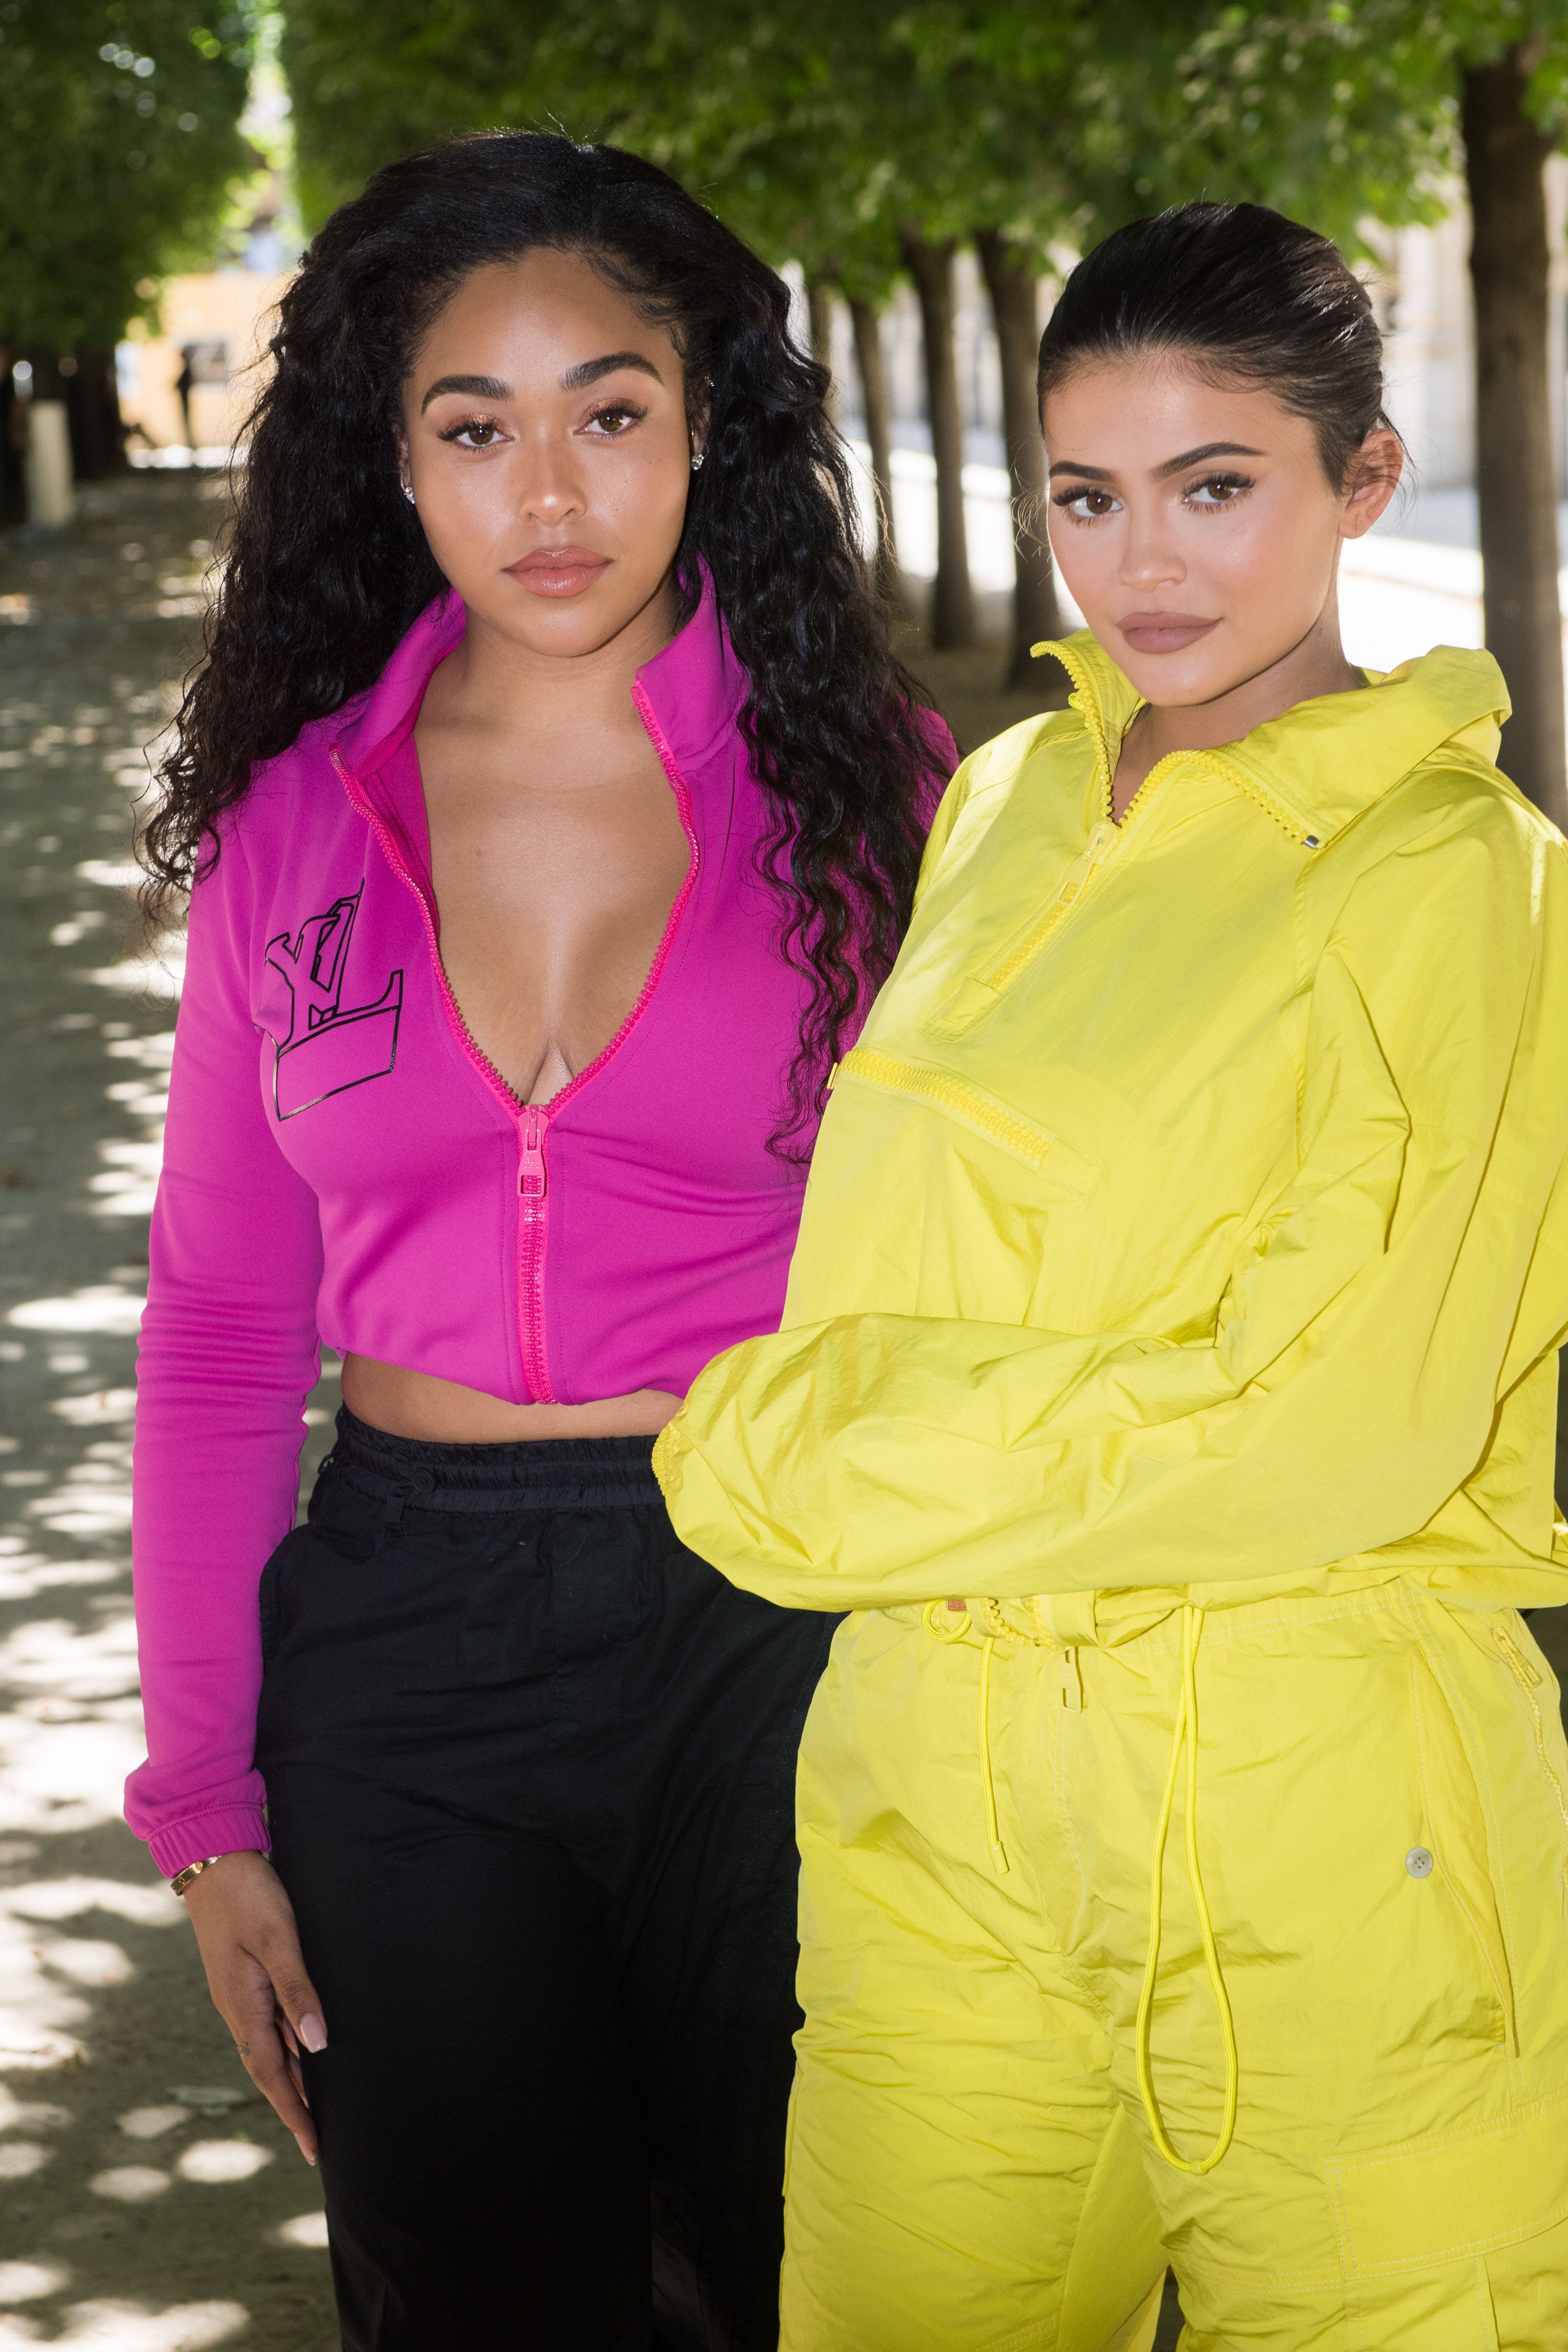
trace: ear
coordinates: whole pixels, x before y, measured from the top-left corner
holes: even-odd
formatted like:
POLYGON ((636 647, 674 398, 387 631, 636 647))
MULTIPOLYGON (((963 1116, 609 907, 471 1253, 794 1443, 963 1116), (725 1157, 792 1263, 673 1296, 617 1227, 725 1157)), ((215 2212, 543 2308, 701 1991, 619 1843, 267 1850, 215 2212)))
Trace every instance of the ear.
POLYGON ((394 412, 389 421, 400 483, 406 495, 410 484, 410 450, 408 432, 402 413, 394 404, 394 412))
POLYGON ((688 401, 689 432, 693 457, 700 462, 705 453, 710 422, 712 385, 710 382, 705 382, 699 387, 693 387, 688 401))
POLYGON ((1388 427, 1378 427, 1369 435, 1352 458, 1340 526, 1341 537, 1358 540, 1371 529, 1388 508, 1402 478, 1405 462, 1405 449, 1397 434, 1388 427))

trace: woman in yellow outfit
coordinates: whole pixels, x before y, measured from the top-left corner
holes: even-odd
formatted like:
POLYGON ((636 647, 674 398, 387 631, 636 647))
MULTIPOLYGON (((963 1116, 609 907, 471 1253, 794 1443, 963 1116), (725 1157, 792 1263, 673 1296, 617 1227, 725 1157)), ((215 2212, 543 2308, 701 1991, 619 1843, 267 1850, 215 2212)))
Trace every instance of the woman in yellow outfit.
POLYGON ((783 2278, 785 2352, 1097 2352, 1147 2344, 1165 2261, 1175 2266, 1193 2352, 1559 2352, 1568 2342, 1568 1768, 1554 1684, 1518 1609, 1568 1601, 1568 1550, 1552 1500, 1556 1351, 1568 1324, 1568 873, 1563 841, 1494 766, 1507 696, 1486 654, 1441 648, 1384 677, 1351 668, 1339 644, 1336 559, 1388 504, 1401 452, 1382 415, 1380 343, 1364 293, 1331 244, 1259 209, 1197 205, 1118 233, 1070 278, 1041 348, 1058 562, 1092 630, 1051 650, 1072 676, 1072 707, 1011 730, 960 769, 938 820, 907 945, 837 1084, 816 1158, 784 1327, 709 1367, 656 1455, 679 1533, 738 1583, 793 1607, 848 1608, 802 1750, 803 2001, 783 2278))

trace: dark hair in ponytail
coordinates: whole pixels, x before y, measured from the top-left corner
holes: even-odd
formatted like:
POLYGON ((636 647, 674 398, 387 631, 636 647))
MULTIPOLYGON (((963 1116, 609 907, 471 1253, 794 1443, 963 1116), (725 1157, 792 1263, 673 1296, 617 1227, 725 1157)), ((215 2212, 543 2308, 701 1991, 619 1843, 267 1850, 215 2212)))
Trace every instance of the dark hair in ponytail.
POLYGON ((1366 290, 1332 241, 1269 209, 1252 205, 1194 201, 1123 227, 1099 244, 1069 275, 1041 341, 1037 383, 1041 399, 1079 362, 1177 352, 1217 376, 1272 392, 1284 405, 1313 425, 1325 472, 1337 489, 1345 483, 1352 459, 1371 432, 1390 423, 1384 412, 1382 340, 1366 290))
POLYGON ((886 615, 868 583, 848 457, 825 410, 829 377, 789 337, 790 293, 779 277, 666 173, 629 152, 522 131, 459 138, 384 168, 323 226, 281 301, 271 373, 258 401, 204 667, 190 684, 161 773, 165 792, 142 843, 152 912, 216 850, 215 822, 247 793, 255 768, 375 678, 416 616, 447 585, 400 487, 395 446, 403 383, 427 326, 470 271, 542 247, 583 256, 668 331, 681 353, 692 411, 707 407, 706 465, 693 481, 675 570, 687 619, 697 605, 704 566, 750 687, 740 721, 776 813, 763 866, 781 900, 781 949, 812 981, 777 1148, 795 1147, 813 1123, 843 1035, 888 971, 910 915, 925 832, 946 764, 921 725, 919 689, 891 652, 886 615))

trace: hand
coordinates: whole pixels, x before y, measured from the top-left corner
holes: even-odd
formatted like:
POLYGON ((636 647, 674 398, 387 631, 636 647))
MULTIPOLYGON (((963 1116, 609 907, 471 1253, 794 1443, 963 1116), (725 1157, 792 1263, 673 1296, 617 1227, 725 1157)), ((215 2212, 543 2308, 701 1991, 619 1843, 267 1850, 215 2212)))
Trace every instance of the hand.
POLYGON ((321 2005, 304 1967, 292 1906, 278 1874, 259 1852, 228 1853, 193 1881, 184 1893, 215 2006, 226 2023, 249 2076, 295 2137, 307 2161, 316 2162, 317 2138, 304 2095, 299 2060, 300 2045, 313 2053, 327 2046, 321 2005))

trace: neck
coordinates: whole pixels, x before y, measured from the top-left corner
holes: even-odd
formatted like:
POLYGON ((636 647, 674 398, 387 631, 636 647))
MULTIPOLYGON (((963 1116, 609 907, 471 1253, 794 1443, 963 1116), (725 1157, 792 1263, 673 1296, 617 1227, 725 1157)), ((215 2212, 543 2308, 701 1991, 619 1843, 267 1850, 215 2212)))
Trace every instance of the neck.
POLYGON ((1356 690, 1365 685, 1363 675, 1346 660, 1341 641, 1336 591, 1332 591, 1312 628, 1279 659, 1241 683, 1202 703, 1165 706, 1148 704, 1138 715, 1125 736, 1113 781, 1111 814, 1118 824, 1145 777, 1160 760, 1175 751, 1215 749, 1231 742, 1303 701, 1326 695, 1356 690))
POLYGON ((668 576, 646 604, 605 644, 579 655, 552 655, 529 646, 470 609, 464 637, 436 676, 446 714, 471 726, 510 730, 525 722, 532 737, 560 730, 569 732, 629 716, 631 689, 637 672, 668 643, 675 627, 678 592, 668 576))

